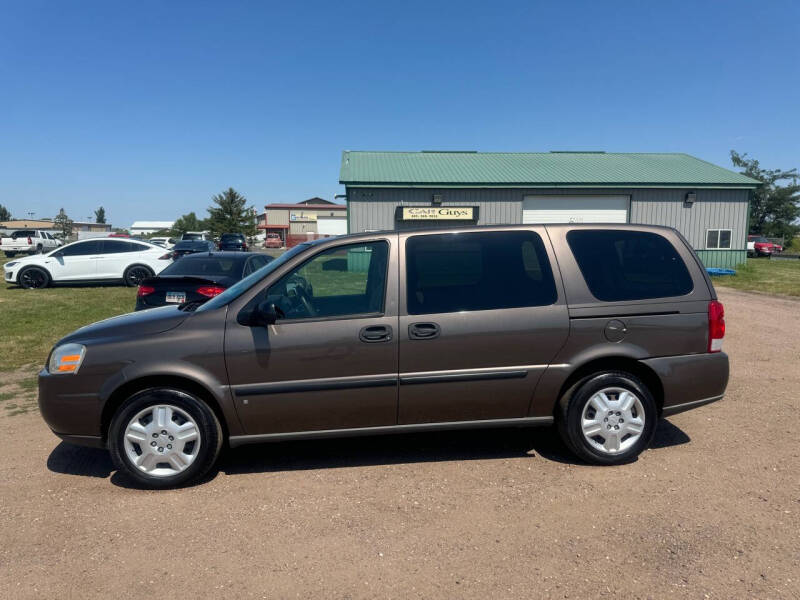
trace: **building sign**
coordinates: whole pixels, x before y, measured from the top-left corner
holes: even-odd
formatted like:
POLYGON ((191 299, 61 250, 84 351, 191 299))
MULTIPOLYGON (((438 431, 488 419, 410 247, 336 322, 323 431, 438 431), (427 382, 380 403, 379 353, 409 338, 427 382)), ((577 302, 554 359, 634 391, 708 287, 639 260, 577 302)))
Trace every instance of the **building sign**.
POLYGON ((411 221, 422 220, 446 220, 450 221, 459 220, 465 220, 472 221, 477 220, 477 207, 435 206, 407 207, 398 207, 396 215, 397 220, 411 221))
POLYGON ((289 215, 290 221, 317 221, 317 211, 296 210, 292 210, 289 215))

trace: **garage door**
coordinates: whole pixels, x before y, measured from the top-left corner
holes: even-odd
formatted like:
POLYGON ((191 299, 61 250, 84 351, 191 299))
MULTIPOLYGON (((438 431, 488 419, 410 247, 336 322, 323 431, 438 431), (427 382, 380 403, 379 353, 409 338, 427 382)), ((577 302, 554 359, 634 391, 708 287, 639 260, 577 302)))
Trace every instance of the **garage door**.
POLYGON ((523 224, 547 223, 628 223, 629 201, 629 196, 564 196, 526 196, 523 201, 523 224))

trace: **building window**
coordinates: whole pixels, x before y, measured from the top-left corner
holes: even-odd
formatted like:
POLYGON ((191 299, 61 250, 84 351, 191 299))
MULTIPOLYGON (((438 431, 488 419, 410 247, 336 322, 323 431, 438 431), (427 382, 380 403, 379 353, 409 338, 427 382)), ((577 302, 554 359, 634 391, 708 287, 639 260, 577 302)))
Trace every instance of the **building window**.
POLYGON ((732 230, 728 229, 707 229, 706 246, 707 249, 731 249, 731 240, 732 230))

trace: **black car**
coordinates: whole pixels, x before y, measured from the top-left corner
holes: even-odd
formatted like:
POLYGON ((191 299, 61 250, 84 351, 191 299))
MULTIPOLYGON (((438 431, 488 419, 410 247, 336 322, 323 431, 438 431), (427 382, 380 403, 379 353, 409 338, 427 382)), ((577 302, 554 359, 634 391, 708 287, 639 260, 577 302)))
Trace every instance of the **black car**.
POLYGON ((175 244, 175 245, 171 250, 172 259, 177 259, 183 256, 194 253, 199 253, 212 252, 216 250, 213 242, 205 240, 182 240, 175 244))
POLYGON ((247 245, 245 236, 240 233, 226 233, 221 236, 219 243, 219 250, 224 251, 247 251, 247 245))
POLYGON ((135 311, 172 304, 201 303, 219 294, 229 287, 272 261, 273 257, 258 253, 232 252, 214 252, 210 253, 195 253, 184 256, 167 267, 156 277, 145 279, 139 284, 135 311))

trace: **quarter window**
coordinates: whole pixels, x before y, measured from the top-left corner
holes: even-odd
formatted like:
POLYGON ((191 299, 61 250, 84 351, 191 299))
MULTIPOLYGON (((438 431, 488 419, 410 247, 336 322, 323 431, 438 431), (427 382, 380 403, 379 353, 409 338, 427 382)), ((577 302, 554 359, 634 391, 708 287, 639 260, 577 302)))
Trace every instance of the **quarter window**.
POLYGON ((413 315, 551 305, 557 300, 557 294, 550 264, 542 239, 536 233, 528 231, 507 231, 503 232, 440 234, 412 236, 406 243, 407 295, 408 313, 413 315))
POLYGON ((380 242, 339 246, 321 252, 284 276, 267 290, 267 301, 274 303, 283 314, 282 319, 324 318, 383 313, 388 261, 388 242, 380 242))
POLYGON ((601 301, 620 301, 682 296, 692 291, 693 285, 691 277, 681 257, 671 243, 659 234, 626 230, 574 230, 567 233, 567 241, 574 255, 584 279, 592 294, 601 301))
POLYGON ((707 229, 706 248, 709 249, 731 249, 731 237, 732 231, 729 229, 707 229))

